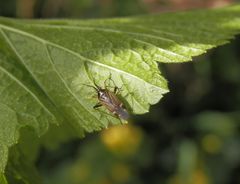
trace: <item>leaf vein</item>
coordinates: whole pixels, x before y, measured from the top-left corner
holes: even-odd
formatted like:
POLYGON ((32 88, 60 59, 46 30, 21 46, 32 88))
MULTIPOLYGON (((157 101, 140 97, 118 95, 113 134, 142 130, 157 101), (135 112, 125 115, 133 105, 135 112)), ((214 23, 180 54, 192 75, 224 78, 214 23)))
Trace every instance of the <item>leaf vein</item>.
POLYGON ((94 64, 102 67, 107 68, 110 70, 120 73, 122 73, 126 75, 131 76, 131 77, 149 84, 150 85, 156 88, 167 91, 167 90, 160 87, 156 85, 150 83, 139 77, 127 72, 123 70, 120 70, 116 68, 114 68, 103 63, 98 62, 90 59, 83 56, 78 53, 75 52, 60 45, 50 42, 47 41, 41 38, 27 32, 26 32, 13 28, 4 25, 0 25, 0 27, 4 28, 11 31, 18 33, 22 35, 24 35, 37 40, 46 44, 47 44, 51 45, 57 48, 59 48, 80 58, 94 64))
POLYGON ((48 113, 49 114, 53 117, 56 117, 47 109, 49 108, 45 107, 45 105, 39 100, 37 96, 35 96, 35 94, 28 89, 25 85, 14 76, 6 70, 1 66, 0 65, 0 70, 7 75, 20 86, 32 96, 40 105, 41 107, 42 105, 42 108, 46 110, 48 113))

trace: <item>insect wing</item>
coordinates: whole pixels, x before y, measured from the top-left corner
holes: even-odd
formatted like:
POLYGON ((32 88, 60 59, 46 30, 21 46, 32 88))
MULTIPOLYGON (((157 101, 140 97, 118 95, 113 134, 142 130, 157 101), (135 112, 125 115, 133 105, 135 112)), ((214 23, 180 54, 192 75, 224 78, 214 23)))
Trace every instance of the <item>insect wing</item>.
POLYGON ((105 105, 107 109, 115 114, 120 118, 126 120, 129 118, 129 114, 126 109, 122 107, 122 103, 117 97, 114 93, 109 92, 109 94, 108 92, 109 98, 111 102, 108 106, 105 105))
POLYGON ((110 92, 108 92, 109 100, 110 98, 110 104, 111 102, 114 106, 118 107, 121 106, 122 103, 114 93, 110 92))
POLYGON ((121 103, 117 97, 116 96, 116 95, 109 91, 106 91, 104 95, 105 95, 103 99, 102 97, 100 100, 103 106, 104 105, 110 112, 114 112, 121 104, 121 103))

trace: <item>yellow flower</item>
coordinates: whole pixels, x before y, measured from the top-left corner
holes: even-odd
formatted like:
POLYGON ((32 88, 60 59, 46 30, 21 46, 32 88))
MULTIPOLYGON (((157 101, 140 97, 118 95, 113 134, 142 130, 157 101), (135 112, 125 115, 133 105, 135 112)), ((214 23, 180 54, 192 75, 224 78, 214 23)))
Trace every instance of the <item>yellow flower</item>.
POLYGON ((114 126, 104 131, 103 132, 101 135, 101 139, 108 149, 115 153, 120 154, 126 155, 130 155, 134 154, 137 150, 142 140, 142 132, 139 128, 132 126, 134 125, 127 124, 129 125, 124 125, 114 126))

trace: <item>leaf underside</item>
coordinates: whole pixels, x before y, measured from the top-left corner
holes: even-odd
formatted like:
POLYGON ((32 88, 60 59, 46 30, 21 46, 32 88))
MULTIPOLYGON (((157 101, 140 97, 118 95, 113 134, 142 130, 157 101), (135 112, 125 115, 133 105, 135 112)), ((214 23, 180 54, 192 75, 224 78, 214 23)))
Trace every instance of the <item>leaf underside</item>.
MULTIPOLYGON (((147 112, 150 106, 157 103, 168 90, 166 81, 160 73, 158 63, 173 63, 190 61, 192 57, 202 54, 209 49, 225 43, 240 31, 240 6, 233 6, 221 9, 179 13, 171 13, 124 18, 89 20, 85 21, 73 20, 21 20, 0 18, 0 156, 0 173, 3 173, 7 163, 9 148, 19 142, 21 127, 29 127, 40 136, 44 134, 42 142, 48 142, 48 132, 54 141, 64 140, 69 135, 83 136, 85 132, 91 132, 107 127, 109 123, 114 124, 122 123, 118 118, 113 117, 103 108, 99 111, 92 109, 98 101, 94 89, 85 85, 93 85, 93 81, 103 88, 106 80, 109 84, 108 89, 112 91, 114 86, 121 87, 120 97, 131 113, 140 114, 147 112), (115 84, 107 80, 110 75, 115 84), (61 128, 55 128, 53 124, 57 125, 61 128)), ((0 181, 5 181, 5 176, 0 174, 0 181)))

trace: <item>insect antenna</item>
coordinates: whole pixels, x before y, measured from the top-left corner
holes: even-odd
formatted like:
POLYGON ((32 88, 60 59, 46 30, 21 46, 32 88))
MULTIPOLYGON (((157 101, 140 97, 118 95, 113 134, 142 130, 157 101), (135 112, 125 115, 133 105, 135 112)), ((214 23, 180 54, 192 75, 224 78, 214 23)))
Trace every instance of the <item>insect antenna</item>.
POLYGON ((84 85, 88 87, 94 88, 98 93, 99 90, 99 86, 95 86, 86 84, 81 84, 84 85))
POLYGON ((93 84, 95 85, 83 84, 84 85, 88 87, 94 88, 96 91, 97 92, 102 88, 98 85, 97 85, 95 80, 93 77, 92 81, 93 79, 93 84))

